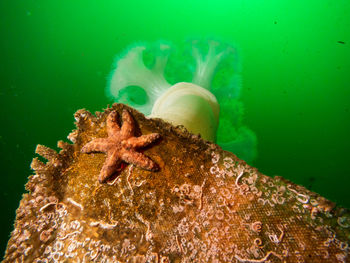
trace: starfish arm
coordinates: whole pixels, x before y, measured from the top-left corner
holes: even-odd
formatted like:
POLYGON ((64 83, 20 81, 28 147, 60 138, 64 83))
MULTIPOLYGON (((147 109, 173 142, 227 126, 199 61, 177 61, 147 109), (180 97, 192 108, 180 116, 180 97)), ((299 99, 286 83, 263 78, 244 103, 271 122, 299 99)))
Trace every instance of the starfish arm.
POLYGON ((108 155, 104 164, 100 172, 99 178, 99 182, 102 183, 106 182, 108 178, 112 176, 116 171, 117 173, 118 168, 120 165, 122 160, 121 160, 119 155, 118 155, 117 151, 114 151, 114 152, 108 155))
POLYGON ((122 115, 123 125, 122 123, 121 131, 122 139, 125 139, 133 136, 134 134, 134 128, 135 126, 134 121, 132 117, 128 111, 124 109, 122 115))
POLYGON ((109 146, 108 140, 105 138, 97 138, 84 145, 81 150, 81 152, 85 153, 98 152, 105 152, 108 150, 109 146))
POLYGON ((151 171, 155 171, 159 170, 159 168, 155 162, 154 162, 149 158, 143 154, 132 150, 124 150, 121 155, 121 159, 126 162, 132 164, 133 164, 138 167, 151 171))
POLYGON ((122 141, 122 146, 129 149, 132 148, 137 148, 144 147, 150 144, 160 138, 160 134, 156 133, 152 133, 152 134, 143 135, 139 137, 132 137, 126 140, 122 141))
POLYGON ((113 111, 108 115, 107 120, 107 129, 108 135, 109 137, 114 135, 120 131, 120 127, 117 122, 117 112, 115 111, 113 111))

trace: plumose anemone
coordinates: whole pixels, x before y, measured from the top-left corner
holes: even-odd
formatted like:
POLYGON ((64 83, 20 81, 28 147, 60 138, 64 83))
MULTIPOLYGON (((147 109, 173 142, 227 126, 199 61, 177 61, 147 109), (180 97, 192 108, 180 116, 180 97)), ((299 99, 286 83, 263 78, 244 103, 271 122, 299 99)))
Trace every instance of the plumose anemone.
POLYGON ((128 104, 150 117, 161 118, 175 125, 182 125, 195 134, 199 134, 205 139, 217 143, 224 149, 232 152, 249 163, 256 157, 256 135, 242 123, 243 105, 239 99, 241 86, 240 75, 240 68, 236 49, 229 45, 212 40, 198 41, 191 41, 191 51, 182 48, 176 49, 169 42, 162 41, 151 44, 141 43, 132 45, 123 53, 117 56, 108 82, 107 93, 114 101, 128 104))

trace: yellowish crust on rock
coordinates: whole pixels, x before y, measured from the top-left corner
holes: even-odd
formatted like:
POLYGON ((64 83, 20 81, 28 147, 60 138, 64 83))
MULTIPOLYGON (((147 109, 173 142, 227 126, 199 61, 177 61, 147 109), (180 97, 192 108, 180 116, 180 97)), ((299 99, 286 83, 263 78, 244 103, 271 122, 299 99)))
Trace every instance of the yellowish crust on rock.
POLYGON ((262 174, 231 153, 223 151, 216 145, 209 143, 179 127, 174 127, 159 119, 148 119, 138 112, 122 104, 116 104, 102 112, 93 114, 81 109, 75 114, 77 129, 68 136, 73 145, 61 141, 57 144, 62 150, 58 153, 44 146, 38 146, 36 152, 47 159, 47 164, 34 157, 32 164, 35 174, 30 176, 26 188, 29 192, 24 194, 17 212, 14 230, 8 243, 4 262, 82 262, 349 262, 350 214, 348 210, 338 207, 322 197, 279 177, 271 178, 262 174), (103 153, 85 154, 80 152, 82 146, 93 138, 106 137, 106 117, 114 109, 121 115, 122 110, 127 108, 135 120, 138 134, 160 133, 161 140, 143 151, 160 167, 158 172, 146 171, 130 165, 123 166, 118 175, 101 185, 97 179, 105 158, 103 153))

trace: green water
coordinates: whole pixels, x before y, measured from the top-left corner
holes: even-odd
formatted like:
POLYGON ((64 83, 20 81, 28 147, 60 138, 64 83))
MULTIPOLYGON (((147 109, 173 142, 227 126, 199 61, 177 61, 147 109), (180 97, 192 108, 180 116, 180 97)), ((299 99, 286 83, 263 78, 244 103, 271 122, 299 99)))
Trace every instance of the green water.
POLYGON ((253 165, 269 176, 280 175, 296 183, 301 184, 343 206, 350 207, 349 189, 350 177, 350 2, 346 0, 240 1, 236 0, 226 1, 119 1, 25 0, 1 0, 0 6, 0 90, 1 128, 0 132, 1 170, 0 198, 1 210, 1 252, 5 248, 27 177, 31 173, 29 166, 37 143, 55 148, 57 140, 64 139, 74 127, 73 113, 78 109, 85 108, 91 111, 101 110, 110 102, 105 95, 106 77, 110 71, 114 56, 134 41, 151 41, 166 39, 179 45, 188 37, 215 36, 238 45, 241 53, 243 87, 241 97, 245 110, 244 123, 256 133, 258 141, 258 156, 253 165))

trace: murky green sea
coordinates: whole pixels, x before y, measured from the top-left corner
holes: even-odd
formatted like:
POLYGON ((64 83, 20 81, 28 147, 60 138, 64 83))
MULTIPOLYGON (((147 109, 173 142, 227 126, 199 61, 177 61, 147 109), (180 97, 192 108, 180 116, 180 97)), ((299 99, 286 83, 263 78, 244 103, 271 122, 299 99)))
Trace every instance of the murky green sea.
POLYGON ((235 45, 239 50, 242 84, 240 99, 244 106, 244 123, 257 135, 257 158, 251 163, 268 176, 279 175, 308 188, 345 207, 350 207, 350 2, 346 0, 245 1, 241 0, 114 1, 68 0, 1 0, 0 5, 0 131, 1 173, 0 194, 1 220, 0 251, 4 251, 27 178, 32 172, 29 167, 37 143, 55 148, 58 140, 64 139, 74 127, 73 113, 78 109, 85 108, 93 112, 106 107, 111 101, 105 94, 107 79, 114 57, 133 42, 152 42, 163 38, 180 47, 189 38, 213 37, 235 45))

